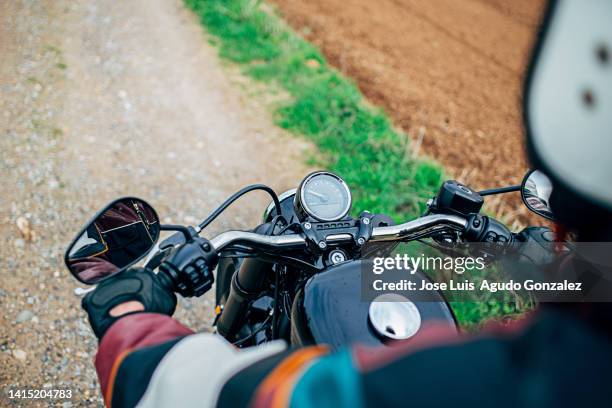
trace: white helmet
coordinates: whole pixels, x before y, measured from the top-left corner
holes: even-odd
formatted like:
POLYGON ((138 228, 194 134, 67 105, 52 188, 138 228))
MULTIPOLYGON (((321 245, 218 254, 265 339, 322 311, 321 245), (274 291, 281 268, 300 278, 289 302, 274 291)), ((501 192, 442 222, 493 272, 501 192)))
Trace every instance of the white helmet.
POLYGON ((533 164, 552 178, 557 195, 550 200, 556 215, 563 222, 577 212, 592 214, 593 209, 608 216, 612 213, 612 0, 558 0, 550 2, 534 52, 525 85, 524 100, 524 111, 527 134, 527 146, 533 164))

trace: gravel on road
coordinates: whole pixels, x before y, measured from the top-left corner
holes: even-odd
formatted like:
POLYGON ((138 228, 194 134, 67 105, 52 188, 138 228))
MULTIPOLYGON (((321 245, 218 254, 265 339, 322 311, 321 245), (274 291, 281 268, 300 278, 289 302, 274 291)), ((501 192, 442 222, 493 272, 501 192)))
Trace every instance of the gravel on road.
MULTIPOLYGON (((31 1, 0 1, 0 309, 0 406, 88 406, 103 405, 92 362, 97 346, 73 289, 78 286, 61 261, 66 246, 78 229, 95 211, 113 198, 126 195, 141 197, 152 203, 165 223, 196 224, 227 196, 248 183, 264 182, 279 191, 296 186, 307 170, 303 158, 315 153, 312 146, 273 127, 266 99, 253 96, 257 88, 229 67, 223 67, 194 16, 178 0, 90 1, 81 0, 31 1), (72 389, 73 399, 60 401, 9 400, 7 389, 72 389)), ((235 205, 211 229, 211 233, 230 228, 247 228, 256 225, 269 199, 257 194, 235 205)), ((208 330, 212 319, 210 295, 200 299, 180 299, 177 318, 197 330, 208 330)))

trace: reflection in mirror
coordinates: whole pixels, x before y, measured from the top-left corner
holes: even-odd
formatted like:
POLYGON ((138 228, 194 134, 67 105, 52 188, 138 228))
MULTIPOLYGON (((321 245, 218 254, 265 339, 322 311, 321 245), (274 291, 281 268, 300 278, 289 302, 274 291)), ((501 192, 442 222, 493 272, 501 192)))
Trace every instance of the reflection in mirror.
POLYGON ((545 174, 538 170, 534 170, 526 175, 522 185, 521 192, 522 197, 525 204, 529 209, 537 214, 549 219, 554 220, 554 215, 550 207, 549 201, 552 191, 552 184, 549 178, 545 174))
POLYGON ((83 231, 68 249, 65 258, 66 264, 73 275, 82 282, 92 284, 114 274, 139 260, 153 247, 159 236, 160 231, 159 220, 153 208, 144 201, 134 198, 125 198, 113 202, 85 227, 83 231))

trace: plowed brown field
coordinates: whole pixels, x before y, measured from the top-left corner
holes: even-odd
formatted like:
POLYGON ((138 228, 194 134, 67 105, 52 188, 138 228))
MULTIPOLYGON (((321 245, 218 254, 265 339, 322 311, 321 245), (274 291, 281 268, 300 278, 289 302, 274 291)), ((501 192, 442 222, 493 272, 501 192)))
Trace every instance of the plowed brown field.
POLYGON ((544 6, 544 0, 308 0, 272 0, 289 23, 309 40, 319 46, 330 62, 344 73, 353 78, 370 101, 386 109, 399 127, 408 133, 413 140, 413 147, 444 164, 453 176, 479 189, 519 182, 527 166, 523 146, 521 99, 523 75, 544 6))

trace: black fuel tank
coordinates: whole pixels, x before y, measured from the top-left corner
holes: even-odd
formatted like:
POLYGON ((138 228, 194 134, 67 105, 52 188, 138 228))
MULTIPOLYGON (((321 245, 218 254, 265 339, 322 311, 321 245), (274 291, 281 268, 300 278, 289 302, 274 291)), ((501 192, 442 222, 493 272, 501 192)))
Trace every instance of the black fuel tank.
MULTIPOLYGON (((384 344, 382 338, 375 331, 369 322, 369 314, 370 302, 361 300, 361 261, 351 261, 330 268, 310 278, 306 284, 303 291, 296 296, 292 313, 292 341, 299 344, 308 344, 313 343, 330 345, 334 350, 346 345, 353 344, 377 345, 384 344)), ((421 319, 421 328, 428 322, 435 321, 444 324, 456 330, 457 326, 453 313, 441 294, 436 292, 431 294, 438 301, 414 302, 421 319)))

